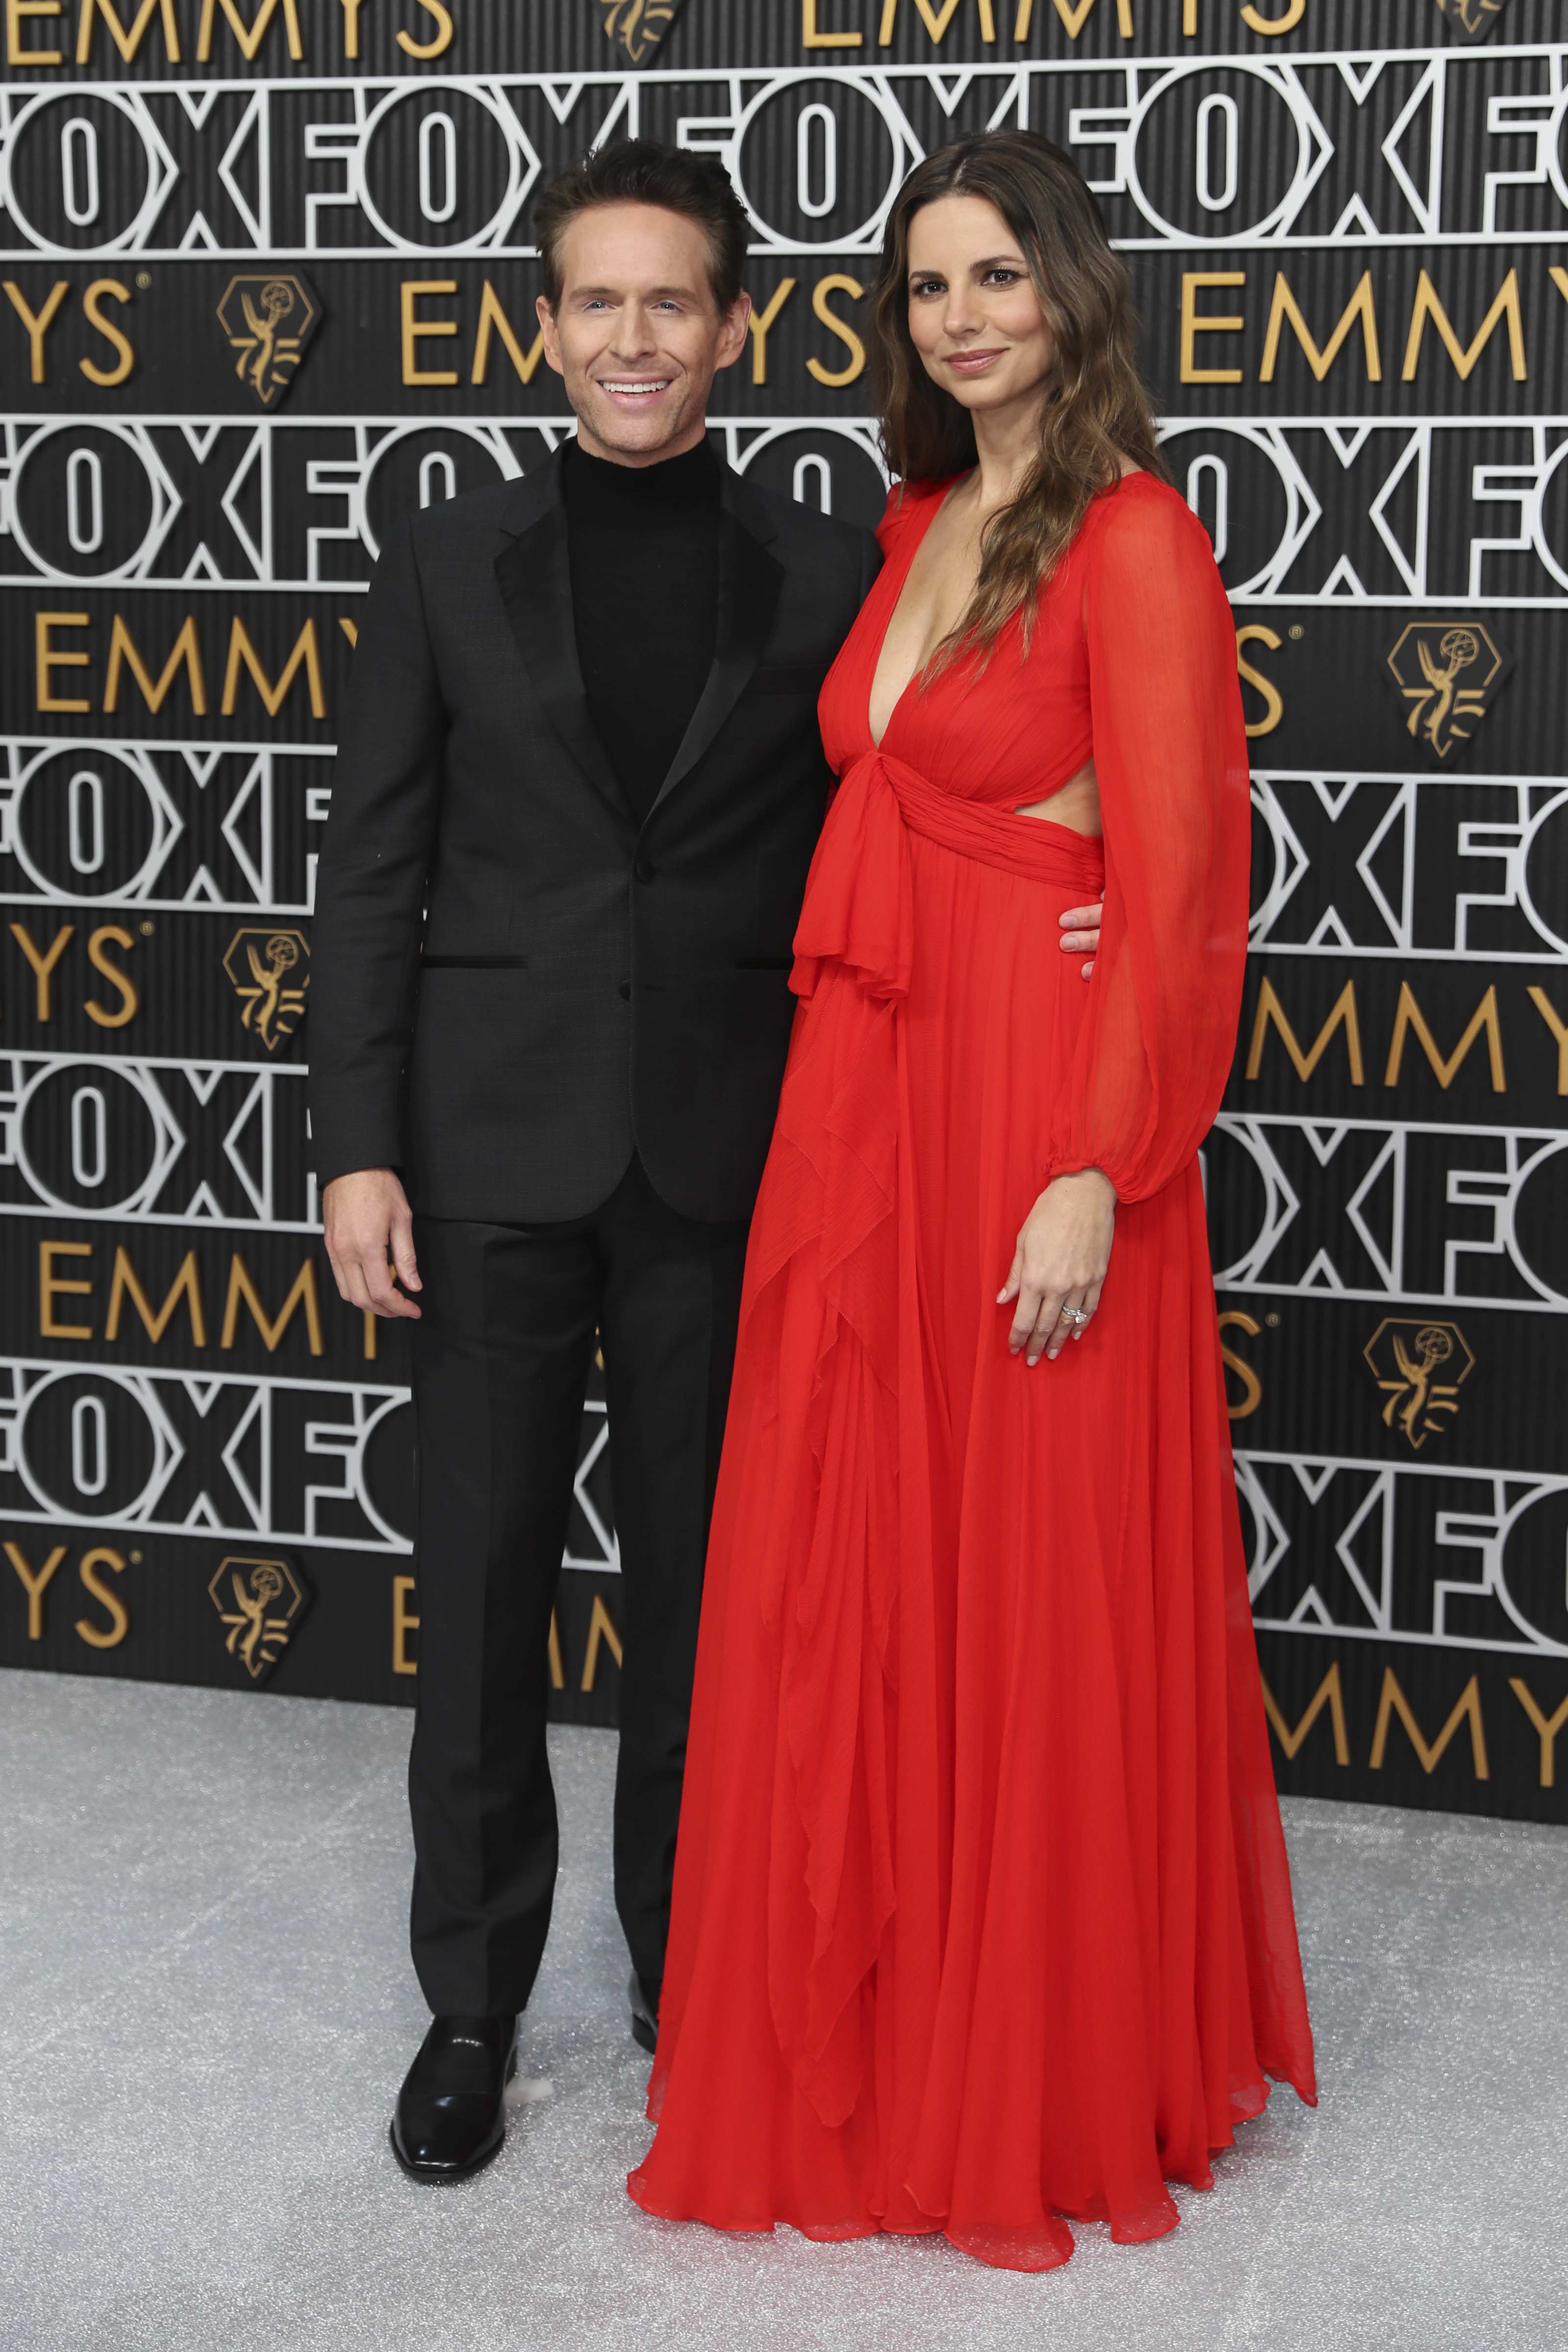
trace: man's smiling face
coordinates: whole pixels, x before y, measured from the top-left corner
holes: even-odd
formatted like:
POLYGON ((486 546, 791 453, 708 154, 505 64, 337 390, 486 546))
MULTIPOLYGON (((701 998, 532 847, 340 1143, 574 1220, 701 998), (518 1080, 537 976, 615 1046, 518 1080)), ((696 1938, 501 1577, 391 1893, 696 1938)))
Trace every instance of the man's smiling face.
POLYGON ((644 203, 587 207, 569 223, 561 243, 563 293, 553 314, 542 295, 536 304, 548 362, 564 380, 567 397, 578 419, 580 446, 589 454, 632 466, 648 465, 694 447, 704 433, 707 398, 717 370, 733 364, 746 343, 750 299, 743 293, 728 313, 720 313, 710 284, 707 239, 700 224, 683 215, 644 203))

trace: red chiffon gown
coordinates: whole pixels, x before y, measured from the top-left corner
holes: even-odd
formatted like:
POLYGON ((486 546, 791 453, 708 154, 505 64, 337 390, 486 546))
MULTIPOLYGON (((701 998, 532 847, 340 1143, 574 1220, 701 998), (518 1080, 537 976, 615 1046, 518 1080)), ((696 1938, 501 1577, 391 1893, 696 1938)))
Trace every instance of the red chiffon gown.
POLYGON ((742 1332, 712 1527, 650 2114, 659 2128, 630 2192, 650 2213, 753 2231, 784 2221, 816 2238, 935 2231, 994 2265, 1045 2270, 1071 2253, 1067 2217, 1108 2221, 1117 2240, 1154 2238, 1177 2221, 1167 2181, 1208 2186, 1211 2158, 1282 2077, 1314 2102, 1313 2054, 1247 1602, 1197 1150, 1219 1103, 1236 1039, 1247 913, 1248 774, 1231 620, 1204 531, 1171 488, 1136 474, 1100 498, 1041 600, 1026 656, 1015 624, 984 669, 960 666, 905 692, 876 746, 868 701, 888 620, 944 485, 895 490, 880 531, 887 562, 821 693, 820 722, 838 782, 812 868, 795 944, 796 1028, 747 1256, 742 1332), (1103 1301, 1082 1339, 1030 1370, 1006 1348, 1013 1309, 996 1304, 1022 1221, 1049 1178, 1095 1165, 1120 1201, 1103 1301), (1018 814, 1095 760, 1104 842, 1018 814), (1058 947, 1058 916, 1105 886, 1102 940, 1091 982, 1058 947))

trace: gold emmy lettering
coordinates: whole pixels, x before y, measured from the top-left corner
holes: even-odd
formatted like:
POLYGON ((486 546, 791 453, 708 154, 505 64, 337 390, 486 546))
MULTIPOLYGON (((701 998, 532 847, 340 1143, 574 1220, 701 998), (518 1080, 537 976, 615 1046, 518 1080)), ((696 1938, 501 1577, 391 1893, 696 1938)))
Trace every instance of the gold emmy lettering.
MULTIPOLYGON (((203 0, 196 51, 198 63, 210 60, 215 27, 216 9, 219 5, 246 60, 253 61, 280 0, 262 0, 252 26, 247 28, 233 0, 203 0)), ((303 61, 304 51, 295 0, 281 0, 289 57, 295 61, 303 61)))
POLYGON ((859 47, 863 37, 859 31, 825 31, 818 28, 818 5, 826 4, 826 0, 802 0, 802 46, 805 48, 826 48, 859 47))
POLYGON ((205 716, 207 709, 204 670, 193 614, 187 614, 159 678, 154 682, 142 660, 128 624, 118 612, 113 616, 103 703, 104 712, 112 714, 117 709, 122 666, 129 670, 152 712, 156 715, 172 688, 182 663, 185 667, 194 715, 205 716))
POLYGON ((749 330, 752 339, 752 383, 759 385, 766 383, 766 341, 767 336, 797 281, 794 277, 785 277, 779 284, 765 308, 760 311, 753 308, 749 320, 749 330))
POLYGON ((51 674, 56 668, 88 667, 91 656, 85 651, 58 651, 52 644, 52 631, 57 628, 85 628, 90 625, 89 615, 84 614, 37 611, 35 617, 36 667, 36 702, 38 712, 85 713, 92 709, 89 700, 54 697, 51 674))
POLYGON ((34 314, 15 281, 5 280, 3 287, 27 333, 30 348, 30 380, 36 386, 46 381, 45 336, 68 294, 68 281, 61 280, 55 283, 40 311, 34 314))
POLYGON ((155 14, 160 15, 166 54, 171 63, 182 62, 173 0, 144 0, 129 30, 121 25, 111 0, 84 0, 78 31, 76 59, 79 64, 90 62, 95 16, 100 14, 123 61, 132 61, 155 14))
POLYGON ((818 280, 812 294, 813 313, 847 346, 850 356, 845 367, 834 373, 828 370, 813 355, 806 360, 807 370, 818 383, 828 388, 842 388, 857 379, 867 365, 865 346, 857 332, 834 313, 827 297, 836 292, 844 292, 859 300, 864 291, 860 281, 846 274, 835 272, 818 280))
POLYGON ((106 1342, 119 1339, 122 1305, 129 1297, 153 1345, 160 1344, 183 1297, 186 1301, 194 1345, 204 1349, 207 1342, 198 1262, 194 1249, 186 1253, 161 1307, 154 1313, 138 1278, 128 1251, 121 1244, 116 1250, 105 1332, 106 1342))
POLYGON ((1544 1789, 1554 1787, 1554 1755, 1556 1736, 1568 1720, 1568 1696, 1550 1717, 1545 1716, 1527 1685, 1519 1677, 1511 1677, 1510 1686, 1537 1732, 1540 1744, 1540 1786, 1544 1789))
POLYGON ((75 1621, 74 1631, 86 1644, 100 1651, 114 1648, 123 1642, 130 1629, 130 1614, 118 1595, 101 1583, 94 1571, 100 1566, 119 1574, 127 1565, 123 1556, 110 1547, 98 1547, 84 1555, 79 1565, 79 1577, 85 1590, 108 1612, 110 1622, 106 1631, 84 1617, 75 1621))
POLYGON ((406 1607, 407 1597, 415 1591, 416 1580, 412 1575, 405 1574, 393 1577, 392 1650, 392 1673, 401 1676, 415 1676, 417 1672, 416 1661, 409 1657, 406 1647, 406 1634, 418 1632, 420 1622, 418 1615, 410 1613, 406 1607))
POLYGON ((1323 350, 1320 351, 1283 272, 1277 272, 1258 381, 1268 383, 1273 379, 1283 326, 1288 320, 1317 381, 1322 382, 1358 320, 1362 327, 1367 377, 1370 382, 1382 382, 1382 372, 1370 271, 1364 272, 1323 350))
POLYGON ((1195 339, 1198 334, 1242 332, 1246 322, 1243 314, 1198 314, 1195 299, 1201 288, 1246 285, 1245 271, 1228 272, 1190 272, 1183 274, 1180 320, 1180 381, 1185 383, 1238 383, 1244 380, 1241 369, 1201 369, 1196 365, 1195 339))
POLYGON ((592 1692, 595 1683, 601 1640, 606 1643, 618 1668, 623 1663, 623 1644, 601 1596, 595 1592, 593 1602, 584 1663, 580 1688, 584 1693, 592 1692))
POLYGON ((1291 30, 1301 19, 1305 10, 1306 0, 1289 0, 1284 13, 1274 18, 1264 17, 1249 4, 1240 9, 1241 20, 1253 31, 1260 35, 1277 37, 1291 30))
POLYGON ((1531 985, 1528 991, 1529 997, 1553 1036, 1558 1046, 1558 1067, 1557 1090, 1560 1096, 1568 1094, 1568 1024, 1562 1020, 1543 989, 1537 985, 1531 985))
POLYGON ((396 36, 397 46, 412 58, 428 59, 442 54, 450 45, 454 37, 454 21, 441 0, 416 0, 416 5, 431 16, 437 28, 429 42, 416 43, 405 30, 400 29, 396 36))
POLYGON ((456 279, 401 281, 400 295, 402 379, 405 385, 433 387, 455 386, 459 379, 456 371, 421 371, 415 345, 420 338, 457 337, 458 324, 453 320, 420 320, 416 317, 415 303, 422 299, 455 294, 458 289, 456 279))
POLYGON ((342 0, 344 15, 344 58, 349 60, 357 60, 360 55, 359 36, 359 15, 363 0, 342 0))
MULTIPOLYGON (((1233 1421, 1247 1418, 1258 1410, 1263 1396, 1262 1382, 1253 1367, 1242 1356, 1221 1342, 1221 1355, 1224 1365, 1240 1379, 1244 1386, 1244 1401, 1236 1406, 1227 1402, 1227 1417, 1233 1421)), ((1239 1328, 1251 1337, 1258 1337, 1261 1327, 1253 1317, 1238 1309, 1230 1309, 1220 1314, 1217 1320, 1221 1332, 1229 1328, 1239 1328)))
POLYGON ((1480 1781, 1489 1778, 1477 1675, 1472 1675, 1435 1741, 1429 1747, 1391 1665, 1385 1669, 1370 1759, 1370 1769, 1383 1769, 1392 1717, 1396 1714, 1426 1775, 1431 1775, 1464 1720, 1468 1720, 1474 1777, 1480 1781))
POLYGON ((319 719, 327 717, 321 667, 319 643, 313 616, 306 621, 275 687, 268 678, 243 622, 237 614, 231 622, 231 636, 220 710, 225 717, 235 715, 241 665, 249 672, 269 717, 276 717, 301 664, 305 669, 312 716, 319 719))
POLYGON ((1331 1666, 1293 1731, 1289 1727, 1265 1675, 1259 1675, 1266 1717, 1288 1760, 1294 1759, 1325 1706, 1329 1710, 1337 1765, 1348 1768, 1351 1761, 1340 1670, 1336 1660, 1331 1666))
POLYGON ((58 1256, 92 1258, 91 1245, 85 1243, 49 1241, 39 1243, 39 1332, 41 1338, 73 1340, 89 1340, 95 1336, 91 1327, 61 1324, 56 1321, 54 1301, 58 1296, 90 1295, 93 1286, 90 1278, 85 1281, 60 1277, 54 1273, 54 1261, 58 1256))
POLYGON ((7 62, 13 66, 41 67, 58 66, 63 62, 63 53, 58 50, 37 51, 23 47, 23 19, 26 17, 57 16, 61 14, 61 0, 6 0, 7 62))
POLYGON ((305 1258, 275 1320, 269 1318, 241 1254, 233 1255, 220 1347, 226 1349, 235 1346, 240 1305, 246 1305, 269 1354, 276 1351, 297 1308, 303 1307, 310 1355, 318 1357, 325 1352, 314 1265, 310 1257, 305 1258))
POLYGON ((44 1632, 44 1592, 67 1554, 67 1547, 59 1544, 50 1553, 41 1568, 35 1571, 26 1554, 16 1543, 8 1540, 4 1547, 5 1555, 22 1582, 27 1600, 27 1638, 31 1643, 42 1639, 44 1632))
POLYGON ((1406 1035, 1413 1030, 1441 1088, 1447 1091, 1480 1033, 1486 1032, 1491 1087, 1495 1094, 1507 1091, 1500 1026, 1495 983, 1488 988, 1451 1056, 1443 1058, 1409 982, 1402 981, 1384 1079, 1387 1088, 1398 1085, 1406 1035))
POLYGON ((84 313, 89 323, 119 353, 116 364, 106 371, 86 357, 78 362, 80 372, 94 385, 103 389, 115 386, 128 379, 135 363, 135 352, 129 340, 120 328, 102 314, 100 302, 107 298, 126 305, 132 299, 130 289, 115 279, 104 278, 91 282, 83 298, 84 313))
POLYGON ((1500 320, 1506 320, 1512 376, 1517 381, 1526 381, 1527 372, 1517 270, 1511 268, 1468 349, 1463 349, 1425 267, 1420 270, 1402 370, 1402 381, 1411 382, 1416 374, 1426 325, 1430 319, 1461 381, 1467 381, 1500 320))
POLYGON ((492 332, 498 334, 518 376, 525 385, 530 383, 543 353, 543 331, 537 332, 526 355, 490 281, 487 278, 483 283, 480 310, 469 381, 476 385, 487 382, 492 332))
MULTIPOLYGON (((957 10, 959 0, 943 0, 939 14, 929 0, 914 0, 918 12, 932 42, 940 45, 957 10)), ((884 0, 878 36, 879 46, 888 47, 892 42, 900 0, 884 0)), ((992 0, 978 0, 978 16, 982 41, 989 45, 996 40, 992 0)), ((1118 0, 1119 18, 1130 5, 1130 0, 1118 0)), ((1082 0, 1079 22, 1094 0, 1082 0)), ((1062 0, 1058 0, 1058 10, 1062 10, 1062 0)), ((1063 22, 1068 21, 1063 11, 1063 22)))
POLYGON ((1250 738, 1270 733, 1280 724, 1284 712, 1283 698, 1270 678, 1243 659, 1243 646, 1251 642, 1262 642, 1271 650, 1279 650, 1281 641, 1278 634, 1265 625, 1253 623, 1237 629, 1237 669, 1238 677, 1254 688, 1264 697, 1266 715, 1260 721, 1245 722, 1244 732, 1250 738))
POLYGON ((1269 978, 1264 977, 1259 993, 1245 1074, 1248 1083, 1258 1077, 1268 1028, 1274 1026, 1301 1082, 1310 1080, 1337 1029, 1344 1027, 1351 1083, 1358 1087, 1365 1082, 1353 981, 1347 981, 1310 1050, 1304 1053, 1269 978))
POLYGON ((107 947, 111 944, 127 952, 134 948, 133 936, 121 925, 106 925, 90 933, 88 944, 89 961, 121 992, 121 1006, 115 1013, 108 1011, 94 998, 85 999, 83 1008, 89 1019, 100 1028, 115 1029, 126 1026, 139 1010, 139 993, 126 974, 107 959, 107 947))
POLYGON ((47 951, 42 951, 35 945, 27 926, 20 921, 13 921, 9 927, 35 974, 37 1018, 40 1024, 49 1022, 52 1016, 51 978, 56 965, 75 931, 75 925, 61 925, 47 951))
POLYGON ((551 1617, 548 1647, 548 1654, 552 1688, 560 1691, 564 1690, 565 1683, 556 1611, 552 1609, 551 1617))

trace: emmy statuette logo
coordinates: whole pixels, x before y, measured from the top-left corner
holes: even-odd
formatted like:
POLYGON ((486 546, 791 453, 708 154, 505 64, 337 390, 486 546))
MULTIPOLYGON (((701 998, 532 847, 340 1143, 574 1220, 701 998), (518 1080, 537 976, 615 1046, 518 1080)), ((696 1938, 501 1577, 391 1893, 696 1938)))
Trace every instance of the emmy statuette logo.
POLYGON ((310 1598, 302 1581, 287 1559, 227 1556, 221 1561, 208 1586, 209 1595, 227 1633, 225 1646, 228 1654, 242 1664, 254 1684, 261 1681, 274 1670, 310 1598))
POLYGON ((1445 761, 1457 744, 1467 741, 1486 713, 1512 665, 1512 657, 1486 627, 1471 618, 1461 621, 1430 620, 1408 624, 1387 656, 1387 667, 1399 694, 1410 705, 1405 731, 1436 759, 1445 761))
POLYGON ((1485 38, 1501 13, 1507 0, 1436 0, 1436 5, 1444 16, 1466 39, 1473 42, 1485 38))
POLYGON ((605 37, 634 66, 641 65, 650 57, 679 12, 682 0, 592 0, 600 16, 605 37))
POLYGON ((1387 1400, 1382 1416, 1385 1427, 1401 1429, 1413 1451, 1419 1451, 1429 1435, 1442 1434, 1458 1410, 1458 1391, 1475 1366, 1474 1354, 1456 1324, 1433 1320, 1385 1318, 1366 1344, 1363 1355, 1387 1400))
POLYGON ((232 277, 217 307, 217 320, 237 355, 236 373, 265 407, 271 407, 286 394, 321 312, 308 282, 297 273, 232 277))
POLYGON ((243 929, 236 933, 223 959, 223 968, 243 1003, 242 1024, 252 1032, 270 1053, 297 1028, 305 1013, 310 947, 302 931, 290 929, 243 929))

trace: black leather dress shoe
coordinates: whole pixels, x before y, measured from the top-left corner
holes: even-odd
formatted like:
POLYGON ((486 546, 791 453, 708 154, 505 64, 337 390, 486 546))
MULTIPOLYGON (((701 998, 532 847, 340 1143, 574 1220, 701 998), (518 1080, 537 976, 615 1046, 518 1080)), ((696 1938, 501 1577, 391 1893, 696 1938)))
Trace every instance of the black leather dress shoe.
POLYGON ((405 2174, 425 2183, 467 2179, 490 2162, 504 2140, 503 2094, 517 2067, 517 2017, 437 2016, 403 2084, 390 2130, 392 2150, 405 2174))
POLYGON ((647 2052, 652 2053, 656 2050, 660 1983, 641 1977, 635 1969, 630 1976, 628 1992, 631 2012, 631 2028, 634 2039, 647 2052))

